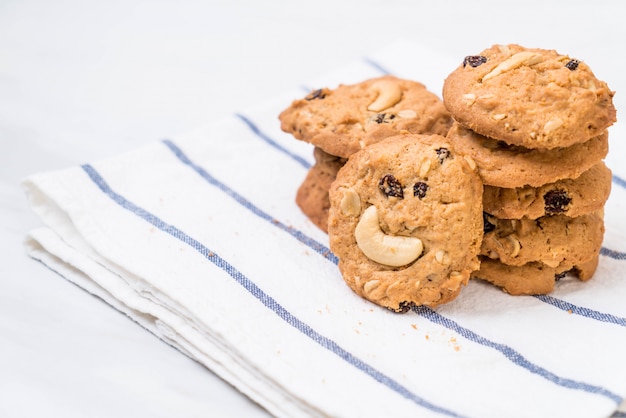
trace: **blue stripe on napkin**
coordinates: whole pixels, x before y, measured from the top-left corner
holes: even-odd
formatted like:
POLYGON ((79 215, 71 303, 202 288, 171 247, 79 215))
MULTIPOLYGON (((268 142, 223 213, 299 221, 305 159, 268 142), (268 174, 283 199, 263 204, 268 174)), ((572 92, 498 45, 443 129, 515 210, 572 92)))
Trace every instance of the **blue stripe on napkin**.
POLYGON ((264 133, 247 117, 242 114, 236 114, 235 116, 245 123, 257 137, 258 137, 274 148, 289 156, 301 165, 306 169, 311 168, 311 164, 304 158, 290 151, 282 146, 277 142, 264 133))
POLYGON ((508 359, 518 366, 522 367, 530 372, 538 375, 549 381, 566 388, 573 389, 604 396, 612 400, 619 405, 622 401, 622 397, 609 390, 602 387, 561 377, 531 362, 518 352, 512 348, 504 344, 497 343, 481 336, 467 328, 461 326, 454 321, 439 314, 430 308, 424 306, 414 307, 413 310, 422 316, 455 332, 469 340, 479 344, 496 350, 500 352, 508 359))
POLYGON ((182 151, 179 147, 169 140, 162 141, 176 156, 181 162, 191 168, 205 180, 219 189, 235 200, 238 203, 256 215, 291 235, 304 244, 333 263, 337 264, 338 261, 336 257, 327 247, 292 227, 288 226, 277 219, 266 213, 245 198, 211 175, 204 169, 190 160, 182 151))
POLYGON ((121 207, 143 219, 155 227, 190 246, 218 267, 228 274, 265 306, 290 325, 298 330, 324 348, 334 353, 347 362, 395 392, 421 406, 434 412, 453 417, 461 417, 461 415, 445 408, 431 403, 411 391, 399 383, 349 352, 329 338, 322 335, 287 310, 279 303, 255 284, 252 280, 239 271, 215 252, 171 224, 166 223, 155 215, 130 201, 110 188, 102 176, 90 164, 86 164, 81 167, 99 189, 121 207))
POLYGON ((626 318, 616 316, 591 309, 575 305, 560 299, 547 295, 535 295, 535 298, 558 308, 564 311, 579 315, 599 321, 610 323, 626 327, 626 318))
MULTIPOLYGON (((432 322, 445 327, 454 331, 468 340, 501 352, 504 356, 515 364, 556 384, 570 389, 574 389, 604 396, 619 404, 622 400, 621 396, 601 387, 561 377, 529 361, 512 348, 506 345, 492 341, 462 326, 427 307, 420 307, 413 310, 432 322)), ((166 140, 165 144, 182 163, 189 166, 211 184, 226 192, 233 197, 239 195, 210 175, 207 171, 196 164, 177 146, 172 141, 166 140)), ((312 241, 316 246, 311 248, 321 254, 331 254, 330 250, 316 241, 308 237, 303 233, 297 230, 297 239, 307 245, 312 241)), ((280 224, 271 216, 266 214, 261 218, 280 228, 280 224)), ((576 308, 577 313, 584 313, 588 314, 593 311, 583 308, 576 308)), ((244 206, 252 211, 253 206, 246 200, 244 206)), ((590 315, 589 318, 600 320, 602 314, 598 315, 590 315)), ((338 260, 334 257, 324 257, 335 264, 338 260)), ((243 198, 237 196, 235 200, 242 204, 243 198)), ((294 228, 288 228, 287 232, 293 235, 294 228)))

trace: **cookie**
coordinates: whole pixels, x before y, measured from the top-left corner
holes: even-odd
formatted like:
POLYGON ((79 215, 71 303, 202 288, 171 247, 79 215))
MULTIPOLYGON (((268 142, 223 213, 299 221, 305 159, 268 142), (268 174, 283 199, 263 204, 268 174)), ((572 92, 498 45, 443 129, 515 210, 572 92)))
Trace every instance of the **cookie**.
POLYGON ((599 254, 605 230, 604 226, 603 213, 602 211, 574 218, 561 215, 546 216, 534 220, 526 218, 520 219, 500 219, 484 214, 484 237, 482 242, 480 254, 499 261, 504 264, 514 266, 520 266, 530 262, 540 262, 550 267, 556 268, 561 265, 576 265, 581 262, 587 260, 593 255, 599 254))
POLYGON ((389 75, 350 85, 341 85, 334 89, 327 88, 315 90, 302 99, 296 100, 279 115, 282 130, 293 135, 297 139, 305 141, 321 148, 329 154, 346 158, 368 145, 405 131, 412 133, 445 135, 451 124, 451 117, 439 97, 427 90, 423 84, 413 81, 401 79, 389 75))
POLYGON ((596 164, 602 161, 608 152, 608 132, 604 131, 599 135, 585 142, 567 147, 548 150, 528 149, 523 147, 511 145, 486 137, 466 128, 455 122, 448 133, 448 137, 457 149, 471 157, 477 164, 480 176, 485 184, 503 188, 514 188, 526 186, 537 187, 563 179, 570 178, 576 178, 596 164))
POLYGON ((479 270, 472 272, 471 278, 487 281, 501 288, 506 292, 512 295, 533 295, 548 294, 553 291, 557 282, 570 274, 583 281, 589 280, 595 272, 599 261, 599 255, 595 255, 589 259, 573 266, 565 265, 554 268, 538 262, 534 262, 519 266, 512 266, 484 257, 480 257, 481 263, 479 270))
POLYGON ((546 149, 561 148, 585 142, 600 135, 616 121, 616 112, 612 99, 614 94, 603 81, 598 80, 586 63, 551 50, 527 48, 513 44, 509 45, 495 45, 474 56, 469 56, 446 78, 443 88, 443 101, 454 118, 463 125, 485 136, 498 139, 510 144, 532 149, 546 149))
POLYGON ((575 179, 565 179, 538 187, 502 188, 484 185, 483 203, 484 211, 498 218, 507 219, 519 219, 524 217, 534 219, 549 215, 560 214, 570 217, 576 217, 594 212, 602 209, 608 199, 611 189, 612 175, 611 170, 601 161, 575 179))
POLYGON ((319 228, 323 231, 327 233, 328 213, 330 207, 329 190, 332 183, 335 179, 338 171, 345 163, 345 159, 328 154, 316 146, 314 150, 315 163, 311 168, 297 192, 295 201, 305 215, 319 228))
POLYGON ((339 172, 329 191, 331 207, 328 224, 330 247, 339 260, 339 268, 348 286, 359 295, 375 303, 395 311, 403 311, 414 305, 435 306, 454 299, 468 280, 470 272, 478 268, 478 254, 483 233, 482 210, 482 184, 472 161, 457 152, 446 138, 439 135, 423 135, 407 134, 389 138, 353 154, 339 172))

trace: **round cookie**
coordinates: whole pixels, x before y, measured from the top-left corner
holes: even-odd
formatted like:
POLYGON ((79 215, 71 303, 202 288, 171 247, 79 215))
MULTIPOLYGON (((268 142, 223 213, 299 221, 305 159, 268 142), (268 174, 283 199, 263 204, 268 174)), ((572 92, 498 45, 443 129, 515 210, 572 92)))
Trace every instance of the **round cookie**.
POLYGON ((308 172, 306 177, 297 192, 295 201, 305 215, 318 227, 326 233, 328 229, 328 212, 330 207, 329 190, 332 183, 335 179, 338 171, 345 163, 345 159, 328 154, 316 146, 314 150, 315 163, 308 172))
POLYGON ((599 261, 599 255, 595 255, 589 259, 573 266, 565 265, 554 268, 538 262, 533 262, 520 266, 512 266, 484 257, 480 257, 481 265, 479 270, 472 272, 471 278, 487 281, 501 288, 506 292, 512 295, 531 295, 548 294, 553 291, 556 283, 568 274, 572 274, 582 281, 589 280, 595 272, 599 261))
POLYGON ((616 121, 616 111, 612 101, 613 93, 603 81, 598 80, 587 65, 583 62, 558 53, 554 50, 532 49, 513 44, 509 45, 495 45, 475 56, 465 57, 464 62, 446 78, 443 88, 443 101, 455 119, 463 125, 485 136, 533 149, 549 149, 567 147, 598 136, 616 121))
POLYGON ((445 135, 452 122, 450 115, 439 98, 420 83, 387 75, 351 85, 339 85, 335 90, 326 88, 313 91, 303 99, 296 100, 279 115, 282 130, 293 135, 297 139, 305 141, 321 148, 329 154, 346 158, 355 152, 368 145, 405 131, 412 133, 445 135))
POLYGON ((329 192, 331 205, 328 224, 330 247, 339 260, 339 268, 347 284, 359 295, 375 303, 395 311, 404 311, 413 305, 435 306, 454 299, 469 279, 470 272, 478 268, 478 254, 483 233, 482 210, 482 184, 472 161, 457 152, 444 137, 437 135, 421 135, 408 134, 392 137, 364 149, 350 157, 340 170, 329 192))
POLYGON ((530 262, 540 262, 550 267, 556 268, 561 265, 576 265, 599 253, 605 230, 602 211, 574 218, 561 215, 546 216, 535 220, 526 218, 520 219, 500 219, 484 214, 484 237, 482 242, 480 254, 499 261, 504 264, 514 266, 520 266, 530 262))
POLYGON ((583 143, 573 145, 569 147, 549 150, 533 150, 517 146, 510 145, 481 135, 455 122, 448 133, 448 138, 460 152, 467 154, 476 162, 480 176, 485 184, 503 188, 514 188, 526 186, 537 187, 566 178, 576 178, 602 160, 608 154, 608 132, 604 131, 599 135, 583 143))
POLYGON ((575 179, 565 179, 538 187, 502 188, 486 185, 484 186, 483 203, 484 211, 498 218, 507 219, 520 219, 524 217, 534 219, 549 215, 562 214, 572 218, 591 213, 602 209, 608 198, 611 190, 612 175, 611 170, 601 161, 575 179))

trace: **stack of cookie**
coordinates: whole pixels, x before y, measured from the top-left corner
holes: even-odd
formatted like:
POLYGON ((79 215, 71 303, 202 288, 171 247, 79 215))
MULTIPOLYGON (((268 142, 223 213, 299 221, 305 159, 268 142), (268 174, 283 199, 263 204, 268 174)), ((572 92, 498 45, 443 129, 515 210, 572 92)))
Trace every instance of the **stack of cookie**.
POLYGON ((476 164, 483 183, 484 236, 481 249, 481 268, 471 276, 493 283, 511 294, 545 294, 553 290, 555 281, 570 273, 582 280, 588 280, 596 270, 604 232, 603 209, 611 188, 611 172, 602 162, 608 151, 608 127, 616 121, 616 112, 612 102, 613 93, 604 82, 597 79, 585 63, 550 50, 524 48, 518 45, 496 45, 476 55, 466 57, 461 65, 446 78, 443 90, 443 101, 455 121, 447 136, 457 150, 471 157, 476 164))
POLYGON ((315 163, 297 192, 296 203, 315 225, 327 233, 327 222, 330 205, 328 191, 338 172, 352 154, 385 138, 403 133, 446 135, 452 123, 451 117, 440 99, 418 82, 390 76, 384 76, 349 85, 341 85, 334 89, 326 88, 315 90, 302 99, 296 100, 279 115, 282 130, 293 135, 297 139, 313 144, 315 163))
POLYGON ((436 306, 454 299, 479 265, 478 256, 482 239, 482 200, 483 186, 473 161, 456 152, 445 137, 452 123, 452 118, 440 99, 420 83, 391 76, 384 76, 352 85, 341 85, 337 88, 316 90, 301 100, 296 100, 280 114, 281 128, 296 138, 314 144, 315 162, 296 194, 296 202, 309 219, 329 235, 329 246, 339 261, 338 266, 346 283, 356 294, 394 311, 403 312, 416 305, 436 306))

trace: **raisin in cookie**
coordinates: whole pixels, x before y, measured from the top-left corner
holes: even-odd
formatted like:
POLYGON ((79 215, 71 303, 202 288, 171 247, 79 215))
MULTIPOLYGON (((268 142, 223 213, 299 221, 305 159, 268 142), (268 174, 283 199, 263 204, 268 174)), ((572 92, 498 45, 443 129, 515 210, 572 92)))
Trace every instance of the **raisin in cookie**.
POLYGON ((500 260, 503 264, 517 266, 537 261, 554 268, 564 265, 575 265, 599 254, 605 230, 602 211, 574 218, 561 215, 546 216, 534 220, 526 218, 520 219, 500 219, 484 214, 484 236, 481 247, 481 255, 500 260))
POLYGON ((339 268, 347 284, 360 296, 395 311, 403 311, 414 305, 435 306, 454 299, 468 280, 470 272, 478 268, 478 254, 483 233, 482 210, 482 197, 483 187, 473 162, 456 151, 445 137, 437 135, 423 135, 407 134, 392 137, 363 149, 349 158, 338 174, 330 189, 331 208, 329 213, 328 230, 331 250, 339 258, 339 268))
POLYGON ((538 262, 533 262, 520 266, 512 266, 504 264, 497 260, 493 260, 486 257, 480 257, 481 261, 480 269, 471 273, 471 279, 479 279, 492 283, 511 295, 535 295, 551 293, 555 287, 555 283, 564 278, 568 273, 583 281, 589 280, 595 272, 599 261, 599 255, 595 255, 588 260, 572 266, 564 265, 554 268, 538 262))
POLYGON ((330 207, 329 190, 332 183, 335 179, 338 171, 344 165, 346 160, 326 153, 318 147, 314 147, 314 151, 315 163, 308 172, 306 177, 296 193, 296 202, 304 214, 319 228, 323 231, 327 233, 328 213, 330 207))
POLYGON ((575 179, 565 179, 538 187, 502 188, 485 185, 483 197, 484 210, 497 218, 510 219, 519 219, 524 217, 534 219, 549 215, 560 214, 573 218, 601 210, 604 206, 609 196, 611 189, 612 174, 610 169, 601 161, 575 179))
POLYGON ((602 160, 608 154, 608 135, 607 131, 583 143, 577 144, 564 148, 557 148, 550 150, 527 149, 523 147, 510 145, 484 136, 462 126, 455 122, 449 132, 448 137, 457 149, 471 157, 477 164, 479 173, 484 183, 488 185, 504 188, 514 188, 526 186, 537 187, 566 178, 576 178, 602 160))
POLYGON ((322 89, 313 91, 303 99, 296 100, 279 115, 282 130, 291 134, 296 138, 310 143, 321 148, 329 154, 346 158, 355 152, 368 145, 404 131, 412 133, 437 134, 445 135, 451 124, 451 118, 442 101, 420 83, 391 76, 384 76, 352 85, 341 85, 335 89, 322 89))
POLYGON ((475 56, 467 56, 461 65, 446 78, 443 89, 444 103, 455 119, 465 126, 485 136, 533 149, 549 149, 566 147, 583 142, 598 136, 616 121, 616 111, 612 101, 613 93, 604 82, 597 79, 587 64, 552 50, 532 49, 513 44, 509 45, 495 45, 475 56))

